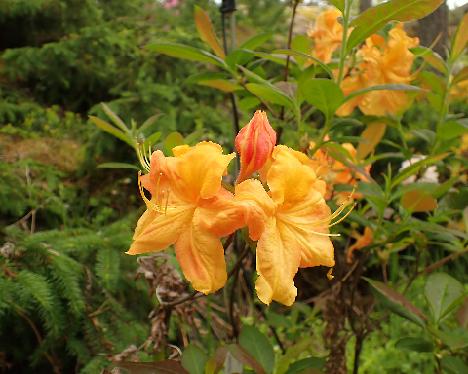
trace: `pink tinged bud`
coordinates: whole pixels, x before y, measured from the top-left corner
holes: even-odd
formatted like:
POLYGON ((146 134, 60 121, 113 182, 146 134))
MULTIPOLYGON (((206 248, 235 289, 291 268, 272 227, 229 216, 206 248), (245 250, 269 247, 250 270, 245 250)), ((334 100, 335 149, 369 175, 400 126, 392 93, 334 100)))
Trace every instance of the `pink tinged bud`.
POLYGON ((240 130, 235 140, 235 147, 240 156, 241 167, 239 175, 237 179, 237 183, 242 182, 255 172, 263 167, 270 157, 276 142, 276 133, 269 123, 266 113, 262 111, 256 111, 249 124, 240 130))

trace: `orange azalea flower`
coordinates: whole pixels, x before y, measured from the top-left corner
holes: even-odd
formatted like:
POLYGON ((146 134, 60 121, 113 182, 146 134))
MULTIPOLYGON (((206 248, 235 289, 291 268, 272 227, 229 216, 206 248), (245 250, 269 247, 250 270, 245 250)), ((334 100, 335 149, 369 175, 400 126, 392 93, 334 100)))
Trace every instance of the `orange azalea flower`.
POLYGON ((318 180, 314 171, 310 166, 307 156, 280 144, 273 151, 271 164, 266 174, 266 179, 269 189, 269 194, 265 191, 260 181, 249 179, 237 185, 235 191, 235 200, 241 204, 255 205, 261 209, 261 213, 249 214, 246 218, 251 238, 258 241, 256 250, 258 278, 256 282, 256 288, 259 299, 268 305, 273 299, 288 306, 294 302, 297 292, 293 279, 299 267, 324 266, 334 266, 334 254, 329 232, 330 221, 336 215, 331 215, 320 190, 324 186, 318 180))
POLYGON ((314 40, 314 46, 313 55, 317 58, 325 63, 329 63, 332 58, 333 52, 339 48, 342 42, 343 26, 338 22, 338 18, 341 17, 341 12, 335 8, 331 8, 324 11, 318 15, 313 29, 309 31, 308 36, 314 40))
POLYGON ((238 183, 246 179, 256 171, 260 170, 264 166, 271 154, 276 143, 276 133, 269 123, 266 113, 262 111, 256 111, 249 124, 241 129, 235 139, 235 147, 240 156, 241 164, 240 173, 237 180, 238 183))
MULTIPOLYGON (((389 33, 387 42, 380 35, 373 35, 367 39, 365 45, 358 51, 357 55, 362 61, 357 68, 353 70, 349 76, 344 79, 341 85, 343 92, 347 95, 357 90, 372 86, 386 84, 407 84, 412 80, 411 69, 414 60, 414 56, 409 49, 419 45, 419 39, 408 37, 401 24, 397 24, 389 33)), ((396 114, 406 109, 409 103, 408 93, 401 91, 372 91, 351 100, 339 108, 336 115, 343 116, 349 115, 357 105, 364 114, 369 115, 383 116, 389 114, 396 114)))
MULTIPOLYGON (((202 142, 193 147, 179 146, 173 149, 174 157, 165 157, 161 151, 153 152, 151 159, 150 173, 141 178, 141 183, 152 195, 151 201, 145 198, 147 209, 138 222, 130 249, 127 253, 133 255, 166 249, 170 244, 175 244, 176 256, 185 276, 192 284, 195 289, 206 294, 216 291, 224 285, 227 278, 223 247, 218 236, 212 229, 217 213, 225 209, 233 209, 233 195, 221 187, 221 180, 230 162, 236 154, 223 155, 221 146, 211 142, 202 142)), ((229 228, 223 222, 223 231, 227 234, 234 231, 243 223, 236 221, 229 228)))
POLYGON ((350 263, 352 262, 353 252, 356 250, 358 250, 370 245, 373 241, 373 231, 369 227, 365 227, 364 232, 362 235, 356 232, 355 231, 352 235, 356 240, 356 242, 348 248, 347 255, 347 262, 350 263))

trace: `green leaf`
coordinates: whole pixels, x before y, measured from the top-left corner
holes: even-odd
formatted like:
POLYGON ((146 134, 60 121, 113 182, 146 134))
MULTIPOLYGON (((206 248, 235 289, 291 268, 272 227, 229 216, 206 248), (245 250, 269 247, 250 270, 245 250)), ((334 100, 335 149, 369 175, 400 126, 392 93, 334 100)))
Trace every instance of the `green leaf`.
POLYGON ((302 68, 309 60, 307 56, 308 52, 312 50, 312 39, 305 35, 300 34, 295 36, 292 40, 291 45, 291 50, 301 53, 295 56, 298 63, 302 68))
POLYGON ((197 84, 217 89, 223 92, 228 93, 244 89, 239 85, 231 81, 224 79, 208 79, 206 80, 201 80, 197 82, 197 84))
POLYGON ((207 355, 201 349, 194 345, 190 344, 186 348, 183 352, 181 362, 183 367, 191 374, 205 374, 205 365, 208 360, 207 355))
POLYGON ((156 114, 152 116, 145 120, 145 122, 138 128, 139 132, 143 133, 146 129, 152 126, 155 122, 161 115, 160 114, 156 114))
POLYGON ((111 162, 109 163, 104 163, 100 164, 97 166, 98 168, 115 169, 131 169, 140 170, 138 167, 132 164, 115 162, 111 162))
POLYGON ((463 17, 460 23, 454 36, 451 48, 450 57, 452 61, 457 59, 461 55, 463 51, 466 47, 468 42, 468 13, 463 16, 463 17))
POLYGON ((423 91, 420 87, 410 85, 400 84, 386 84, 382 85, 377 85, 354 91, 344 98, 343 102, 346 102, 356 97, 367 93, 373 91, 383 91, 381 90, 390 91, 423 91))
POLYGON ((113 123, 117 126, 124 132, 129 133, 129 129, 125 124, 121 118, 114 112, 105 103, 101 103, 101 105, 103 109, 107 116, 111 119, 113 123))
POLYGON ((146 47, 149 51, 158 53, 173 57, 180 58, 188 60, 201 62, 213 64, 221 67, 225 67, 223 61, 219 58, 205 51, 189 46, 180 44, 172 43, 149 43, 146 47))
POLYGON ((467 365, 462 358, 454 356, 444 356, 441 361, 443 370, 444 373, 449 374, 466 374, 468 371, 468 367, 467 365))
POLYGON ((239 50, 240 49, 254 50, 272 38, 273 34, 272 32, 265 32, 267 33, 262 33, 255 35, 247 40, 239 46, 239 50))
POLYGON ((319 109, 328 119, 332 118, 335 112, 341 105, 344 99, 344 95, 339 86, 333 81, 329 79, 316 78, 304 81, 300 88, 301 91, 304 96, 305 100, 319 109))
POLYGON ((239 342, 240 346, 244 349, 257 360, 268 374, 272 373, 274 368, 275 356, 272 346, 265 335, 264 335, 258 330, 254 327, 245 325, 242 329, 239 338, 239 342))
POLYGON ((406 179, 412 175, 417 173, 421 169, 436 163, 441 160, 448 156, 448 152, 434 156, 428 157, 422 160, 415 163, 399 172, 392 181, 391 186, 393 188, 397 186, 406 179))
POLYGON ((381 299, 384 305, 389 308, 393 312, 417 324, 422 327, 426 326, 424 321, 428 318, 404 296, 390 287, 385 284, 381 282, 372 280, 367 278, 363 278, 372 286, 374 290, 381 299))
POLYGON ((217 38, 211 21, 206 11, 199 7, 200 6, 195 5, 195 10, 194 14, 195 24, 198 32, 202 40, 204 41, 212 48, 216 55, 223 59, 225 58, 224 51, 219 42, 217 38))
POLYGON ((172 153, 172 149, 177 146, 184 144, 184 137, 178 132, 173 132, 168 135, 164 141, 164 147, 167 154, 172 153))
POLYGON ((343 12, 345 7, 345 1, 347 0, 329 0, 330 3, 338 9, 343 12))
POLYGON ((285 374, 298 374, 305 373, 312 374, 316 373, 318 374, 322 372, 320 370, 324 368, 325 362, 325 358, 313 357, 309 357, 297 361, 291 364, 285 374))
POLYGON ((181 365, 180 363, 174 360, 163 360, 165 361, 153 362, 143 362, 121 361, 113 363, 110 367, 114 368, 125 369, 122 371, 126 373, 137 374, 152 374, 156 373, 161 374, 189 374, 181 365))
POLYGON ((263 101, 267 103, 271 103, 281 105, 286 107, 293 110, 294 104, 292 99, 285 94, 280 90, 272 85, 268 84, 251 83, 247 83, 246 86, 247 90, 256 96, 263 101))
POLYGON ((368 37, 378 31, 391 21, 399 21, 403 22, 407 21, 416 20, 425 17, 439 7, 443 0, 391 0, 368 9, 362 13, 351 22, 351 26, 354 27, 347 42, 347 50, 349 51, 362 42, 368 37))
POLYGON ((331 79, 333 77, 333 73, 331 69, 325 64, 322 61, 311 55, 290 49, 280 49, 273 51, 273 53, 278 54, 283 54, 301 58, 306 58, 311 60, 322 68, 328 75, 331 79))
POLYGON ((158 141, 162 134, 160 131, 157 131, 148 136, 145 140, 143 146, 143 147, 146 151, 148 148, 152 146, 158 141))
POLYGON ((249 353, 245 349, 240 346, 235 344, 232 344, 228 346, 227 345, 228 353, 227 357, 230 354, 239 362, 253 369, 256 374, 265 374, 265 371, 261 364, 249 353))
POLYGON ((133 148, 137 147, 136 146, 136 143, 125 133, 103 120, 97 117, 90 115, 89 118, 97 127, 104 131, 125 142, 133 148))
POLYGON ((444 140, 449 140, 460 136, 468 132, 468 119, 462 119, 458 121, 454 120, 451 120, 442 124, 442 125, 437 128, 437 138, 444 140))
POLYGON ((434 348, 432 341, 430 341, 421 337, 405 337, 400 339, 395 343, 395 347, 401 350, 406 350, 418 352, 432 352, 434 348))
POLYGON ((447 274, 443 273, 433 273, 427 278, 424 291, 427 300, 430 306, 432 316, 435 322, 438 322, 450 313, 458 303, 464 295, 464 289, 462 284, 447 274))

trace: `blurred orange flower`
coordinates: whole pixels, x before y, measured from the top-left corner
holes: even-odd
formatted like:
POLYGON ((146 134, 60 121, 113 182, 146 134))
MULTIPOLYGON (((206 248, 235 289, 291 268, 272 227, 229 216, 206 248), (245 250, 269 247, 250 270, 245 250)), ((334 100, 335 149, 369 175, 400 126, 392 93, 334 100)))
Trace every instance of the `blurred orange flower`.
MULTIPOLYGON (((324 195, 326 200, 330 199, 334 196, 340 204, 350 198, 357 199, 362 198, 362 194, 355 192, 351 193, 347 191, 338 191, 334 192, 334 185, 345 185, 355 187, 359 181, 367 181, 368 178, 366 174, 370 174, 371 165, 364 166, 364 173, 331 157, 325 149, 319 147, 311 157, 313 167, 317 175, 326 182, 326 191, 324 195)), ((357 165, 357 151, 351 143, 345 143, 341 145, 347 152, 349 156, 348 160, 350 165, 357 165)), ((315 148, 315 143, 310 141, 309 149, 315 148)))
MULTIPOLYGON (((390 84, 408 84, 413 78, 411 74, 411 68, 414 60, 414 56, 409 49, 415 47, 419 44, 419 39, 408 37, 400 22, 389 32, 387 41, 379 35, 375 34, 368 38, 364 46, 358 51, 357 55, 361 62, 356 69, 352 70, 349 76, 344 79, 341 85, 343 91, 347 96, 354 91, 377 85, 390 84)), ((390 114, 396 114, 406 109, 410 102, 408 94, 403 91, 378 90, 369 92, 359 96, 343 104, 336 113, 340 116, 350 115, 357 105, 365 115, 383 116, 390 114)))
POLYGON ((257 295, 261 301, 267 304, 274 300, 289 306, 294 302, 297 292, 293 279, 299 267, 308 267, 322 265, 330 267, 334 265, 334 255, 328 227, 332 216, 320 190, 322 185, 318 180, 305 155, 295 151, 285 146, 281 145, 274 148, 271 164, 266 174, 266 179, 269 189, 268 194, 259 180, 249 179, 236 186, 235 199, 241 204, 253 204, 261 208, 262 215, 255 214, 245 218, 252 240, 258 240, 256 252, 258 278, 256 282, 257 295))
POLYGON ((371 228, 367 227, 365 227, 364 232, 362 235, 357 232, 353 232, 352 237, 356 239, 356 242, 352 245, 348 247, 347 254, 347 262, 350 263, 352 262, 353 253, 355 250, 359 250, 373 243, 373 232, 371 228))
MULTIPOLYGON (((150 173, 140 178, 144 188, 151 192, 151 200, 144 198, 147 204, 147 209, 138 222, 130 249, 127 253, 133 255, 166 249, 170 244, 175 244, 176 256, 185 276, 192 284, 195 289, 206 294, 213 292, 224 286, 227 278, 223 247, 216 232, 212 230, 218 213, 224 209, 233 210, 233 195, 221 186, 221 180, 230 161, 235 157, 234 153, 223 155, 221 146, 211 142, 202 142, 193 147, 185 145, 173 148, 174 157, 165 157, 161 151, 156 151, 152 154, 150 173)), ((224 222, 217 223, 224 226, 222 230, 226 235, 243 225, 243 221, 236 221, 228 228, 224 222)))
POLYGON ((309 31, 308 36, 313 39, 314 43, 313 55, 317 58, 325 63, 329 63, 332 58, 333 52, 339 48, 342 42, 343 26, 338 21, 338 17, 341 17, 341 12, 335 8, 331 8, 320 13, 317 17, 314 28, 309 31))
POLYGON ((256 171, 260 170, 265 164, 270 157, 276 142, 276 133, 269 123, 266 113, 258 110, 255 113, 249 124, 241 129, 235 139, 235 147, 240 156, 241 164, 240 173, 237 179, 237 183, 241 182, 246 179, 256 171))

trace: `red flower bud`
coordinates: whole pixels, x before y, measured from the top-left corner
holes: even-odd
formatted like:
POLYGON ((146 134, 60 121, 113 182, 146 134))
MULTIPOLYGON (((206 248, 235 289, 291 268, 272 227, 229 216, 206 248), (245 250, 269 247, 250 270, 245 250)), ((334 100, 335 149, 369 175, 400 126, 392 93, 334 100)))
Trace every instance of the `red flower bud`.
POLYGON ((241 164, 240 171, 237 181, 238 184, 243 181, 256 171, 262 168, 270 157, 276 142, 276 133, 269 123, 265 112, 261 111, 256 111, 249 124, 240 130, 235 140, 235 147, 240 156, 240 160, 241 164))

